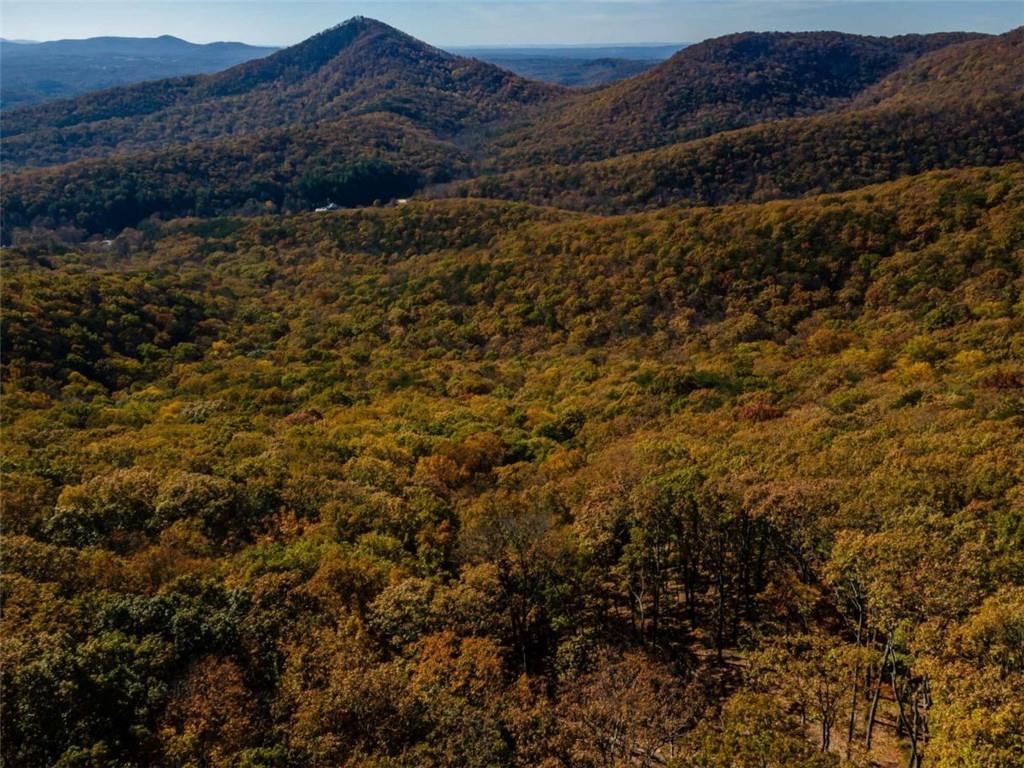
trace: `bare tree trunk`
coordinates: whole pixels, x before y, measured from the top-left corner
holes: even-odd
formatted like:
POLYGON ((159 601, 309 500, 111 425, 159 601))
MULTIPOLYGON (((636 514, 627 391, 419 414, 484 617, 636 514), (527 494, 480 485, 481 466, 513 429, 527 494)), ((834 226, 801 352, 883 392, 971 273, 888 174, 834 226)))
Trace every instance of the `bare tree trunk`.
POLYGON ((873 731, 885 668, 885 664, 889 653, 891 640, 887 637, 885 648, 881 659, 879 663, 878 672, 867 717, 866 725, 865 744, 866 750, 871 751, 873 731))
MULTIPOLYGON (((845 754, 846 760, 850 760, 852 755, 852 748, 855 732, 855 722, 858 696, 858 692, 860 685, 860 669, 858 663, 855 667, 853 674, 853 681, 851 687, 851 692, 850 711, 848 720, 846 752, 845 754)), ((863 608, 858 607, 858 622, 856 634, 856 644, 860 649, 864 620, 864 613, 863 608)))
POLYGON ((717 589, 716 602, 716 653, 719 664, 723 663, 723 652, 725 640, 725 616, 726 604, 724 571, 725 567, 723 534, 719 531, 717 540, 718 560, 716 571, 716 585, 717 589))
POLYGON ((688 556, 683 563, 684 591, 686 602, 687 613, 690 623, 691 631, 697 627, 698 622, 696 610, 696 590, 695 579, 691 562, 688 556))
POLYGON ((655 554, 655 564, 656 572, 652 579, 653 583, 651 617, 651 626, 650 637, 652 643, 656 643, 658 638, 661 609, 661 594, 664 587, 662 580, 663 578, 663 572, 660 554, 655 554))
POLYGON ((911 705, 912 709, 912 718, 910 730, 911 746, 911 755, 909 764, 909 768, 920 768, 920 758, 918 746, 919 711, 918 707, 919 701, 919 689, 914 692, 911 705))
POLYGON ((510 601, 509 615, 514 641, 518 647, 522 667, 522 671, 525 675, 528 665, 525 635, 525 631, 520 622, 518 614, 514 606, 510 601))
POLYGON ((924 743, 928 742, 930 736, 928 718, 928 713, 932 703, 930 683, 926 675, 922 680, 922 700, 921 702, 923 710, 920 715, 921 739, 924 743))
POLYGON ((898 673, 894 651, 890 647, 891 675, 892 689, 898 705, 897 736, 909 731, 905 710, 903 696, 897 681, 898 673))

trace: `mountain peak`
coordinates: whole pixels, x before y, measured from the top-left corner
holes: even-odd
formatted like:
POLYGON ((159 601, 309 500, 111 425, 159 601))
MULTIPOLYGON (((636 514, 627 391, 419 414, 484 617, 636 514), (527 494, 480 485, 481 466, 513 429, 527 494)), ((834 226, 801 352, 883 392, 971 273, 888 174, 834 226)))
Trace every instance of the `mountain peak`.
POLYGON ((264 58, 245 63, 224 72, 210 82, 210 94, 229 95, 244 92, 260 84, 275 80, 285 82, 297 80, 316 72, 352 46, 376 40, 400 41, 432 52, 437 50, 380 21, 363 16, 356 16, 264 58))
POLYGON ((354 29, 362 32, 375 31, 388 31, 400 34, 406 34, 383 22, 373 18, 361 15, 356 15, 324 31, 327 32, 338 29, 354 29))
MULTIPOLYGON (((530 81, 486 63, 444 52, 374 19, 357 16, 290 47, 212 75, 148 82, 46 107, 45 119, 61 129, 118 118, 118 122, 101 126, 108 148, 141 131, 154 138, 145 144, 158 147, 184 134, 197 141, 272 129, 291 124, 307 126, 350 115, 376 113, 398 115, 416 125, 449 136, 471 126, 490 122, 561 94, 557 87, 530 81)), ((24 113, 6 121, 5 136, 35 131, 39 118, 24 113)), ((97 154, 108 153, 97 145, 97 154)))
POLYGON ((291 48, 316 50, 326 54, 331 53, 336 54, 354 45, 374 41, 384 41, 399 42, 412 47, 446 57, 450 55, 398 29, 378 20, 364 16, 354 16, 297 44, 291 48))

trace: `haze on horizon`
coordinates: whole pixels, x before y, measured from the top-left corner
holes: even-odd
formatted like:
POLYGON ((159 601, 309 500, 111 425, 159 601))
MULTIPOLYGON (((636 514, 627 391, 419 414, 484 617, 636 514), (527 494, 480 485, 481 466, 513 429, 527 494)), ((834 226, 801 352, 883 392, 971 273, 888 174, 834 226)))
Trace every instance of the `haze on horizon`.
POLYGON ((1024 3, 1008 0, 901 0, 892 3, 869 0, 528 0, 428 1, 386 0, 327 2, 300 0, 140 0, 89 0, 83 3, 42 0, 4 0, 0 5, 0 36, 10 40, 48 40, 108 35, 150 37, 168 34, 199 43, 228 40, 258 45, 290 45, 353 16, 371 16, 438 46, 579 45, 693 42, 737 31, 770 30, 800 31, 828 29, 861 34, 892 35, 956 30, 1001 33, 1024 23, 1024 3))

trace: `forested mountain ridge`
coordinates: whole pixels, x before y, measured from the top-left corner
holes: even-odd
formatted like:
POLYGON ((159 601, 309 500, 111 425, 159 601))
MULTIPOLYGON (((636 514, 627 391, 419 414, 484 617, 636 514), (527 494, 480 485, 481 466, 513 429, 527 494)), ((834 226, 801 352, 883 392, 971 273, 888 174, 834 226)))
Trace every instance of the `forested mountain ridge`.
POLYGON ((856 109, 872 106, 893 106, 911 103, 944 103, 999 96, 1019 95, 1024 88, 1024 28, 1020 27, 1004 34, 967 42, 930 53, 901 68, 880 82, 859 94, 849 108, 856 109))
POLYGON ((611 212, 648 209, 673 204, 717 204, 839 191, 938 168, 995 165, 1024 158, 1024 57, 1021 46, 1024 30, 1019 29, 1003 35, 951 45, 921 57, 854 100, 848 108, 812 117, 773 121, 688 142, 606 160, 568 165, 541 165, 453 184, 437 193, 517 199, 575 209, 611 212))
POLYGON ((701 205, 765 200, 851 189, 933 169, 999 164, 1024 158, 1024 99, 1017 95, 956 105, 914 106, 865 110, 772 122, 689 142, 610 159, 570 165, 545 165, 455 182, 429 192, 434 196, 480 196, 607 213, 619 213, 683 204, 701 205))
POLYGON ((469 159, 459 148, 403 117, 382 112, 328 121, 309 127, 293 126, 237 138, 194 143, 111 158, 98 158, 56 167, 25 170, 9 179, 3 197, 3 227, 9 234, 19 228, 43 224, 51 228, 70 227, 86 232, 117 232, 148 217, 207 216, 232 211, 302 211, 330 203, 350 207, 409 195, 425 185, 446 182, 469 171, 469 159))
POLYGON ((14 230, 34 225, 112 234, 151 215, 200 215, 263 210, 295 211, 332 202, 351 206, 407 196, 422 187, 475 176, 488 168, 560 157, 560 135, 585 144, 596 154, 618 154, 633 144, 658 143, 694 129, 708 138, 599 162, 535 166, 505 175, 487 175, 432 192, 504 197, 610 213, 676 203, 715 204, 852 188, 934 168, 991 164, 1020 158, 1019 31, 998 38, 946 35, 869 38, 834 33, 734 35, 689 47, 644 75, 583 95, 528 81, 494 67, 439 51, 376 21, 356 18, 275 54, 212 76, 153 82, 10 113, 4 125, 3 231, 8 242, 14 230), (965 67, 968 58, 976 72, 992 67, 999 80, 943 74, 947 68, 965 67), (18 163, 50 165, 69 159, 76 162, 41 170, 17 169, 18 163), (714 132, 722 126, 768 120, 737 132, 714 132), (768 119, 824 110, 818 117, 768 119), (570 119, 563 133, 552 120, 570 119))
POLYGON ((605 158, 692 139, 764 121, 812 114, 837 108, 869 86, 921 55, 977 36, 961 34, 912 35, 888 38, 867 37, 833 32, 808 33, 743 33, 717 38, 688 47, 639 76, 552 107, 550 112, 499 142, 496 165, 510 167, 548 163, 567 164, 605 158))
POLYGON ((104 245, 39 244, 6 249, 0 339, 3 397, 3 761, 20 766, 407 766, 618 766, 832 768, 864 764, 906 765, 912 750, 935 768, 1000 768, 1021 763, 1024 467, 1022 461, 1024 166, 930 173, 840 195, 720 208, 676 208, 612 218, 489 200, 442 200, 334 213, 151 222, 104 245))
POLYGON ((156 148, 197 141, 241 136, 288 125, 308 126, 331 119, 375 112, 393 113, 411 119, 420 126, 446 135, 470 125, 488 122, 561 93, 557 87, 528 81, 494 66, 442 52, 379 22, 356 18, 270 56, 234 67, 218 74, 144 83, 6 113, 2 128, 7 165, 51 165, 79 159, 156 148))

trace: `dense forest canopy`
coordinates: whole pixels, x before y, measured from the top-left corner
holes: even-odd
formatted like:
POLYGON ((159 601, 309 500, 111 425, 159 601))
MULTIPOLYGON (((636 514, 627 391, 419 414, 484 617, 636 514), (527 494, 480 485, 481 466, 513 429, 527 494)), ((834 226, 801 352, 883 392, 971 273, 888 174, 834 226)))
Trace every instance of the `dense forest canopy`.
POLYGON ((127 150, 146 150, 202 140, 245 136, 291 124, 309 126, 340 117, 379 112, 407 117, 419 125, 444 134, 501 117, 561 94, 559 87, 529 81, 481 61, 458 57, 431 47, 381 23, 366 19, 355 19, 267 57, 250 61, 216 74, 140 83, 6 113, 2 128, 7 166, 51 165, 85 157, 100 157, 127 150))
POLYGON ((556 102, 540 120, 500 141, 499 163, 512 166, 542 162, 572 163, 595 160, 679 142, 772 119, 800 116, 834 109, 900 67, 929 52, 969 40, 972 36, 957 34, 913 35, 883 38, 824 32, 820 33, 745 33, 726 36, 690 46, 638 77, 569 102, 556 102))
POLYGON ((213 754, 220 765, 337 765, 371 754, 391 765, 533 765, 567 755, 572 766, 623 761, 622 749, 677 750, 679 765, 711 765, 726 742, 744 750, 751 717, 782 765, 827 765, 788 707, 824 732, 855 728, 854 756, 860 755, 876 675, 916 714, 930 696, 928 755, 952 767, 965 743, 989 752, 992 767, 1019 759, 1019 628, 1024 569, 1021 320, 1024 168, 1005 169, 935 174, 839 197, 604 219, 484 200, 444 201, 325 217, 193 220, 119 237, 117 252, 23 249, 7 261, 4 326, 6 549, 5 760, 26 766, 73 760, 186 763, 213 754), (987 705, 1009 724, 993 731, 971 715, 987 705), (623 723, 623 742, 600 743, 606 717, 623 723))
POLYGON ((1024 29, 993 37, 948 34, 875 39, 836 34, 742 34, 694 45, 639 76, 596 91, 577 93, 523 80, 492 66, 443 53, 376 22, 357 19, 269 57, 212 76, 140 84, 10 113, 4 123, 3 237, 9 243, 18 229, 65 227, 109 236, 150 217, 305 210, 330 202, 346 206, 403 198, 425 187, 430 195, 487 196, 610 213, 679 204, 717 204, 840 191, 935 169, 989 165, 1024 159, 1022 95, 1024 29), (341 183, 309 185, 303 179, 324 175, 357 181, 358 193, 341 183))
POLYGON ((601 161, 534 166, 520 170, 462 180, 430 190, 431 195, 483 196, 610 213, 656 208, 682 203, 701 205, 777 199, 831 191, 841 191, 933 169, 993 165, 1024 159, 1024 94, 1016 94, 951 105, 896 105, 762 124, 684 143, 601 161))
POLYGON ((338 205, 356 206, 408 196, 424 185, 442 183, 461 175, 469 163, 464 152, 448 141, 443 141, 403 117, 377 113, 324 122, 313 128, 284 128, 239 139, 225 139, 133 154, 117 160, 94 159, 19 173, 7 189, 4 211, 5 229, 14 237, 23 228, 70 226, 88 233, 116 233, 151 216, 215 215, 226 210, 259 213, 269 210, 303 211, 332 202, 338 205))
POLYGON ((635 78, 583 93, 541 84, 434 49, 373 20, 356 19, 267 58, 213 75, 139 84, 5 114, 3 171, 0 654, 0 758, 5 766, 77 768, 499 768, 1002 768, 1024 765, 1024 70, 1021 29, 998 37, 738 34, 689 48, 635 78), (652 108, 625 125, 600 110, 618 103, 652 108))

